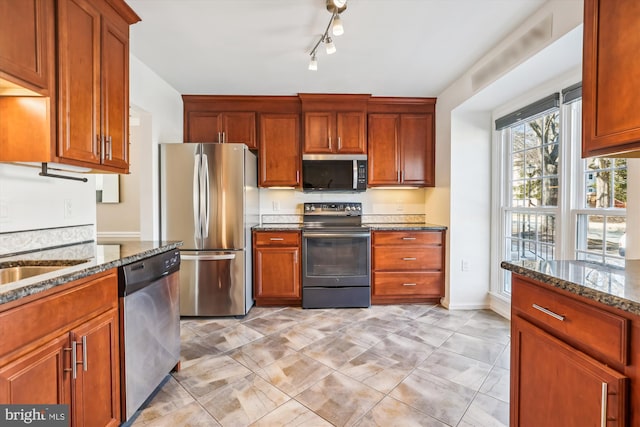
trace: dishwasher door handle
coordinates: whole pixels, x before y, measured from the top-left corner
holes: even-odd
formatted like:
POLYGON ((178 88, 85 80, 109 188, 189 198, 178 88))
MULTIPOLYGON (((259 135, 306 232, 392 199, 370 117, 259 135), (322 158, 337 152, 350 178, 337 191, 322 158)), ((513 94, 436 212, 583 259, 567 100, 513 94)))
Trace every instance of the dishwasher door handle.
POLYGON ((228 260, 232 260, 236 258, 236 254, 211 254, 197 255, 181 254, 181 259, 184 260, 207 261, 228 260))

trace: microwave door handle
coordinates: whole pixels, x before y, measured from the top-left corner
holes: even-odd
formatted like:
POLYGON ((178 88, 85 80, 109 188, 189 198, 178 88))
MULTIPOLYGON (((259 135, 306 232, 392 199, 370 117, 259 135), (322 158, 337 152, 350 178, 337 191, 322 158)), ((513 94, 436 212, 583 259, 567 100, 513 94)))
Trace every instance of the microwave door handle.
POLYGON ((353 185, 353 189, 356 190, 357 190, 358 182, 358 162, 357 160, 353 160, 353 181, 352 179, 353 185))

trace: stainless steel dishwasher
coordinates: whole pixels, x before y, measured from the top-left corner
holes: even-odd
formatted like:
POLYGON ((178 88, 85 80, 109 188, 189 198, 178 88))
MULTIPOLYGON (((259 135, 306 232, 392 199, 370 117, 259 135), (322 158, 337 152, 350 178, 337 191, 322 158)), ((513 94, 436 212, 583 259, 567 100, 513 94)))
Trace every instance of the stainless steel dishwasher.
POLYGON ((179 280, 180 254, 178 250, 172 250, 120 267, 119 272, 120 317, 121 327, 120 339, 121 359, 121 388, 122 418, 123 422, 129 420, 169 373, 179 367, 180 348, 179 280))

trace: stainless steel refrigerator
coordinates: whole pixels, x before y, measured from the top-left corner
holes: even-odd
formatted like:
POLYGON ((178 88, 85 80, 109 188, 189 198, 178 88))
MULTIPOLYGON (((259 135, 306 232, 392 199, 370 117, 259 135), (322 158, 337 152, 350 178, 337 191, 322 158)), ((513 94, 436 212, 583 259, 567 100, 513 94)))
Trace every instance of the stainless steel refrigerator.
POLYGON ((184 242, 181 249, 180 292, 180 315, 185 316, 241 316, 246 314, 253 305, 252 281, 251 227, 259 223, 259 198, 257 186, 257 158, 244 144, 226 143, 160 144, 160 240, 180 240, 184 242))

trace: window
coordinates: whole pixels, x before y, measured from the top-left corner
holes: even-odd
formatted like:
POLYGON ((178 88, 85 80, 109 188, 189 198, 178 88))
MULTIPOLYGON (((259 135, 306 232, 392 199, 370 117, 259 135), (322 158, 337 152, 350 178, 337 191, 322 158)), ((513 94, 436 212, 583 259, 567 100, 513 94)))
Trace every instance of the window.
MULTIPOLYGON (((559 169, 560 154, 559 109, 555 108, 551 111, 515 124, 504 129, 503 134, 504 142, 507 147, 506 170, 510 172, 508 185, 504 187, 506 204, 502 207, 506 232, 503 237, 506 259, 513 261, 524 259, 533 260, 549 260, 554 259, 555 248, 556 222, 559 194, 559 169)), ((510 284, 507 280, 504 291, 510 294, 510 284)))
MULTIPOLYGON (((496 126, 499 144, 496 152, 502 163, 501 175, 497 175, 498 182, 494 187, 499 192, 500 226, 495 242, 500 242, 500 247, 496 252, 501 260, 518 261, 522 260, 543 261, 558 259, 575 259, 617 266, 624 265, 626 229, 627 171, 626 159, 612 158, 581 158, 581 85, 577 84, 563 90, 565 104, 560 106, 558 93, 496 120, 496 126)), ((497 293, 509 297, 511 292, 510 276, 500 269, 497 293)))
MULTIPOLYGON (((604 158, 594 157, 585 159, 579 159, 575 167, 576 173, 580 173, 581 177, 574 186, 576 195, 572 212, 576 226, 575 249, 575 259, 602 263, 614 266, 624 266, 625 237, 626 229, 627 175, 626 158, 604 158)), ((572 126, 572 146, 579 150, 581 137, 580 126, 572 126)), ((581 117, 581 102, 571 103, 571 117, 577 120, 581 117)))

